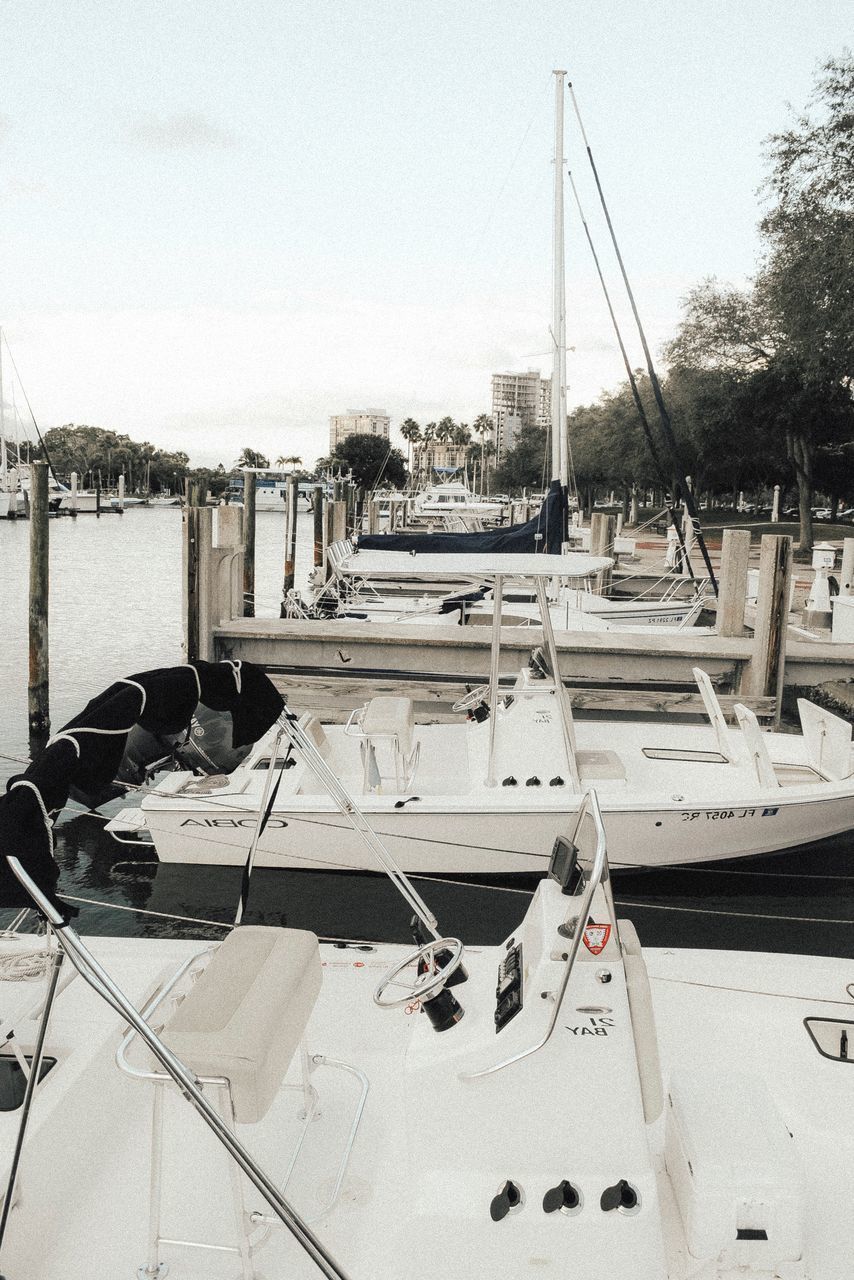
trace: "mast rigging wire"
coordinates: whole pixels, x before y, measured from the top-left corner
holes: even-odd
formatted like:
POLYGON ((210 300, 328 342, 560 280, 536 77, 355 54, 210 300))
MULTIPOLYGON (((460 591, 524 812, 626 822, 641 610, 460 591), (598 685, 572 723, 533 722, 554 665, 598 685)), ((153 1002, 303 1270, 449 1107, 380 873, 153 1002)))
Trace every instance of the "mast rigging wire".
POLYGON ((660 423, 674 463, 678 469, 677 477, 682 487, 685 503, 695 528, 700 549, 714 594, 718 597, 718 585, 700 524, 698 513, 691 490, 687 483, 685 472, 646 337, 616 237, 598 173, 577 103, 573 85, 569 82, 568 87, 612 242, 645 355, 650 380, 659 414, 660 423))
MULTIPOLYGON (((571 171, 567 170, 578 210, 595 265, 627 374, 638 415, 662 489, 666 496, 669 485, 652 433, 650 425, 623 339, 620 327, 612 304, 610 295, 571 171)), ((672 526, 676 532, 682 557, 691 579, 697 584, 697 580, 691 565, 681 527, 672 504, 666 501, 666 509, 672 526)))

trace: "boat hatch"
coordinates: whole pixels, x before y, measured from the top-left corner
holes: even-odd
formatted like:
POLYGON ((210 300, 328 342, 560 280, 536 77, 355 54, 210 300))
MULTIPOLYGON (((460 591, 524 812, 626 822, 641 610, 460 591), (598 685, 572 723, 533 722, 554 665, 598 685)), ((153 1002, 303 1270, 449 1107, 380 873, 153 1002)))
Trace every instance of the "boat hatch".
MULTIPOLYGON (((24 1100, 27 1078, 17 1058, 5 1054, 0 1057, 0 1112, 10 1112, 20 1108, 24 1100)), ((55 1065, 58 1060, 54 1057, 43 1057, 40 1067, 38 1079, 40 1083, 55 1065)), ((32 1067, 33 1059, 31 1055, 23 1055, 28 1068, 32 1067)))

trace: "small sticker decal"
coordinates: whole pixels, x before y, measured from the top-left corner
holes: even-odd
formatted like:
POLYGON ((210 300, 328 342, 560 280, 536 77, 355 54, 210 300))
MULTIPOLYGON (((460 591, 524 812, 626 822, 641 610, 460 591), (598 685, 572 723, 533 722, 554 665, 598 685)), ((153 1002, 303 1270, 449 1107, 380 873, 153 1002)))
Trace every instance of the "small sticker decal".
POLYGON ((588 950, 594 955, 599 955, 604 949, 610 937, 611 924, 598 924, 591 921, 584 930, 583 941, 588 950))
POLYGON ((762 817, 771 816, 776 816, 779 810, 778 807, 768 807, 763 809, 762 813, 762 817))

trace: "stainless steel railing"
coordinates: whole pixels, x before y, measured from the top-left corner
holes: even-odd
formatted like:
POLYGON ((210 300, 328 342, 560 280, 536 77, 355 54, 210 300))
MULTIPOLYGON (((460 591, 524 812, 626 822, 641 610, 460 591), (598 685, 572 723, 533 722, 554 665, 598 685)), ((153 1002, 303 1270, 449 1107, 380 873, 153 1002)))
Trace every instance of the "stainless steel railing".
POLYGON ((562 1004, 573 970, 596 889, 602 882, 607 861, 605 832, 598 801, 595 791, 587 790, 582 801, 573 835, 573 844, 577 841, 585 817, 589 815, 593 822, 596 834, 596 849, 590 873, 586 882, 576 925, 559 987, 553 1002, 552 1012, 547 1028, 537 1042, 497 1063, 473 1072, 459 1072, 459 1078, 463 1081, 471 1081, 491 1075, 537 1052, 547 1044, 555 1028, 562 1004))

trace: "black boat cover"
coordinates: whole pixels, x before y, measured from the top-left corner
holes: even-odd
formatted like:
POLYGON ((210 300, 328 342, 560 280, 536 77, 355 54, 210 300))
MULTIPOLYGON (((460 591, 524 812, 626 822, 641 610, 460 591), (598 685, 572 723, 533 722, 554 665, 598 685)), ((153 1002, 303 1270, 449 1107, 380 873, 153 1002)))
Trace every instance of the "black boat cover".
POLYGON ((537 515, 524 524, 479 532, 461 533, 391 533, 361 536, 358 541, 358 547, 365 550, 443 553, 471 553, 484 552, 507 553, 537 553, 560 554, 565 540, 568 509, 566 495, 558 480, 553 480, 537 515))
POLYGON ((198 704, 232 715, 232 747, 237 748, 257 740, 272 726, 285 707, 283 699, 264 672, 249 662, 207 663, 199 660, 183 666, 145 671, 120 680, 89 702, 82 712, 61 728, 27 770, 9 779, 5 794, 0 795, 0 907, 32 906, 31 900, 8 868, 6 857, 14 856, 67 919, 71 912, 68 905, 54 898, 60 870, 53 857, 53 821, 71 795, 93 807, 110 795, 131 729, 137 725, 159 737, 186 731, 198 704))

